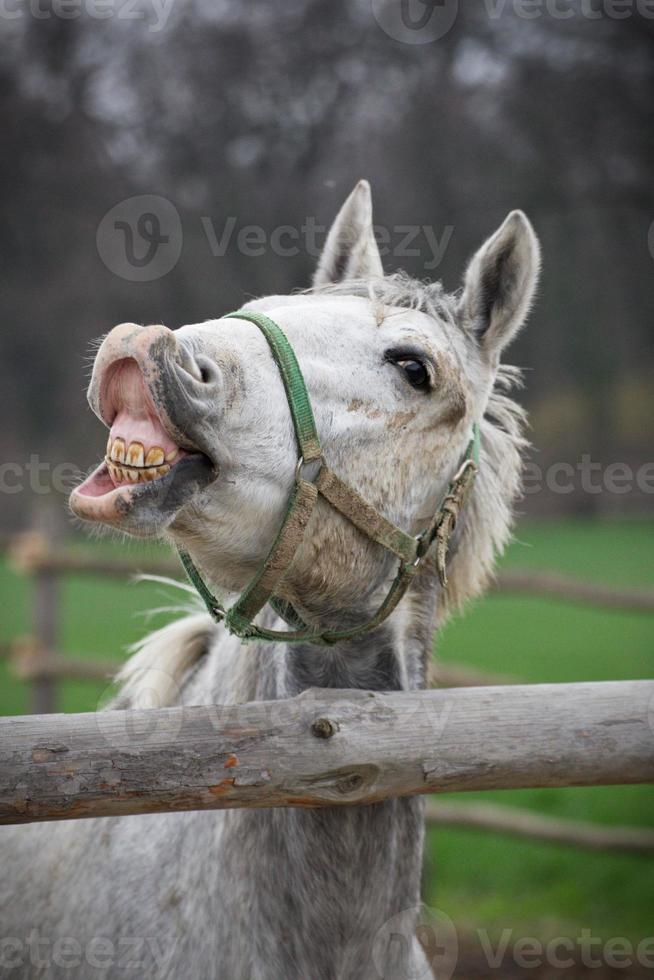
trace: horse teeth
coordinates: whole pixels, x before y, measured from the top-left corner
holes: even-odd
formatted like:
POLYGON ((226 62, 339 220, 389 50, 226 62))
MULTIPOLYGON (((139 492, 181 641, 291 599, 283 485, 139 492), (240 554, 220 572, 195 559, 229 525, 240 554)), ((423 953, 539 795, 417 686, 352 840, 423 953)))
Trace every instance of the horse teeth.
MULTIPOLYGON (((145 466, 156 466, 163 464, 165 456, 164 454, 164 450, 156 446, 148 450, 147 454, 145 457, 145 466)), ((143 461, 142 463, 139 465, 143 465, 143 461)))
POLYGON ((139 442, 131 442, 127 450, 126 457, 126 462, 133 467, 143 467, 144 463, 144 446, 139 442))
POLYGON ((166 455, 160 446, 152 446, 146 453, 143 444, 139 442, 132 442, 126 450, 123 438, 117 438, 112 441, 111 436, 108 441, 105 460, 109 472, 115 484, 127 482, 135 483, 148 482, 167 475, 171 468, 170 464, 179 452, 178 446, 166 455))
POLYGON ((111 448, 111 458, 118 463, 125 463, 125 442, 120 438, 116 438, 111 448))

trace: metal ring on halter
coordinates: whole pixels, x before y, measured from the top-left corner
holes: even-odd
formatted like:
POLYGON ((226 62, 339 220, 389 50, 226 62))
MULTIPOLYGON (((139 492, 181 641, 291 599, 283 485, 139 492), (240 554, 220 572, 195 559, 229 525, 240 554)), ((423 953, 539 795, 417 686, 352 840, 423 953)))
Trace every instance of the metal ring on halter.
POLYGON ((464 475, 468 469, 472 469, 476 471, 477 467, 476 463, 471 459, 465 459, 461 465, 459 469, 454 476, 452 480, 452 484, 454 484, 461 480, 464 475))
POLYGON ((325 461, 321 452, 320 456, 307 462, 302 455, 299 457, 295 471, 295 480, 296 484, 300 479, 305 479, 309 482, 314 482, 325 461), (303 475, 302 470, 305 465, 309 467, 317 464, 317 468, 313 474, 308 477, 303 475))
POLYGON ((426 550, 421 552, 421 546, 424 540, 425 540, 426 532, 423 531, 416 535, 415 538, 417 545, 417 551, 415 560, 411 563, 414 568, 418 567, 422 561, 425 556, 426 550))

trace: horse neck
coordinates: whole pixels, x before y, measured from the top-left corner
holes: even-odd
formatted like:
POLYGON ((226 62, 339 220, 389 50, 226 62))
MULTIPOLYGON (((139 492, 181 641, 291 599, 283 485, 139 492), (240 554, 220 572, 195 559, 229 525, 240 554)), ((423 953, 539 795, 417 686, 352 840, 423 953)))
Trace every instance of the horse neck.
POLYGON ((415 690, 424 686, 426 667, 430 653, 433 615, 423 615, 415 596, 406 596, 404 604, 387 623, 370 633, 332 648, 287 647, 284 659, 284 696, 294 696, 309 687, 348 688, 375 690, 415 690))
MULTIPOLYGON (((249 665, 244 678, 247 700, 276 700, 295 696, 310 688, 385 690, 415 690, 424 687, 436 623, 436 576, 426 569, 390 618, 378 628, 357 638, 331 646, 315 645, 310 643, 259 645, 255 656, 253 647, 246 647, 244 653, 249 665)), ((360 622, 372 616, 372 609, 360 610, 360 622)), ((269 619, 266 624, 274 628, 286 628, 277 620, 269 619)))
MULTIPOLYGON (((419 904, 423 841, 423 798, 410 797, 372 805, 313 809, 279 809, 240 811, 231 816, 229 840, 224 844, 232 880, 239 882, 239 903, 248 908, 259 938, 255 975, 264 977, 283 976, 290 980, 334 980, 366 980, 376 976, 371 953, 378 932, 400 912, 411 917, 419 904)), ((249 696, 264 699, 291 697, 310 687, 355 688, 395 690, 422 688, 431 645, 434 617, 434 589, 430 588, 408 594, 388 622, 367 636, 332 648, 307 644, 245 648, 242 655, 249 658, 249 696)))

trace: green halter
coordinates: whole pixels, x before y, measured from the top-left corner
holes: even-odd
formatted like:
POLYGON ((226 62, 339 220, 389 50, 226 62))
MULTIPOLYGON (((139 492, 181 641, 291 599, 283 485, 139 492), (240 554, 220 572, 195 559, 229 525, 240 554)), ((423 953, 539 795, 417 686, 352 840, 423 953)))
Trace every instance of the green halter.
POLYGON ((305 382, 292 347, 280 327, 267 316, 259 312, 240 310, 226 316, 249 321, 259 328, 267 341, 282 377, 294 426, 299 452, 294 486, 283 523, 270 550, 253 579, 233 605, 227 610, 210 591, 187 552, 179 548, 181 563, 213 618, 243 640, 255 640, 332 644, 357 637, 374 629, 390 615, 406 592, 421 562, 436 541, 436 563, 441 584, 447 586, 446 565, 449 542, 460 511, 473 484, 479 463, 479 425, 473 424, 472 436, 460 465, 436 514, 426 529, 416 536, 410 535, 389 522, 354 490, 345 484, 325 463, 305 382), (273 594, 287 572, 301 543, 319 494, 360 531, 399 558, 398 571, 382 604, 372 619, 351 629, 316 632, 305 624, 290 604, 273 594), (288 631, 270 630, 254 624, 253 619, 268 602, 293 629, 288 631), (304 478, 305 467, 311 463, 319 464, 318 472, 312 479, 304 478))

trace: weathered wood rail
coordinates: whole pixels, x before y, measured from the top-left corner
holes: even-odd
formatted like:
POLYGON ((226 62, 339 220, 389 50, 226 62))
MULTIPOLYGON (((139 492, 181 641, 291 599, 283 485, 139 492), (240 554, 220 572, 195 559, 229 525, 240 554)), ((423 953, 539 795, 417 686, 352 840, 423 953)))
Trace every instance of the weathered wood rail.
MULTIPOLYGON (((65 549, 55 551, 39 532, 27 532, 16 537, 9 546, 9 555, 16 567, 32 575, 45 574, 53 577, 69 574, 87 574, 124 578, 139 573, 168 576, 175 578, 183 577, 179 562, 171 558, 143 559, 138 560, 103 557, 76 553, 65 549)), ((562 574, 540 570, 516 569, 499 572, 491 588, 492 592, 524 594, 595 606, 608 609, 649 612, 654 611, 654 589, 620 588, 582 581, 562 574)))
POLYGON ((431 826, 483 831, 555 844, 568 845, 592 851, 610 851, 651 856, 654 852, 654 829, 632 826, 607 826, 587 821, 558 818, 544 815, 520 808, 489 803, 467 804, 430 800, 426 808, 426 823, 431 826))
MULTIPOLYGON (((16 678, 29 684, 44 678, 52 678, 56 680, 73 679, 104 681, 108 682, 116 673, 120 665, 117 661, 88 656, 73 657, 55 651, 42 648, 35 637, 28 636, 16 639, 7 644, 4 651, 0 647, 0 653, 8 654, 10 669, 16 678)), ((440 661, 429 666, 429 686, 442 688, 503 685, 518 683, 518 679, 505 675, 500 675, 448 662, 440 661)))
POLYGON ((575 603, 609 610, 639 612, 654 612, 654 590, 639 588, 619 588, 588 582, 584 582, 569 576, 540 570, 534 571, 521 570, 505 570, 498 575, 492 591, 504 593, 521 594, 544 598, 551 598, 568 603, 575 603))
POLYGON ((486 789, 638 783, 654 781, 654 681, 617 682, 477 688, 387 694, 351 691, 311 691, 291 700, 228 706, 202 706, 71 715, 27 716, 0 719, 0 823, 235 807, 352 805, 371 803, 403 795, 486 789))
MULTIPOLYGON (((15 566, 32 577, 35 634, 0 647, 0 655, 8 655, 10 668, 17 677, 31 685, 33 710, 37 713, 53 711, 57 681, 68 678, 107 680, 115 671, 117 664, 92 658, 73 657, 55 652, 58 630, 59 582, 62 576, 87 574, 124 579, 138 572, 176 577, 180 575, 179 565, 170 558, 138 561, 84 555, 68 550, 55 550, 40 533, 30 533, 8 541, 10 555, 15 566)), ((555 819, 496 805, 461 805, 439 801, 430 803, 427 809, 427 823, 439 826, 453 826, 521 836, 594 849, 608 849, 645 854, 654 853, 654 830, 630 827, 603 827, 575 821, 555 819)), ((654 592, 641 590, 619 590, 577 581, 564 576, 526 571, 501 573, 494 591, 542 596, 610 609, 646 611, 654 609, 654 592)), ((431 666, 430 684, 443 688, 517 684, 517 678, 491 674, 455 664, 441 662, 431 666)), ((18 801, 26 802, 24 787, 19 786, 18 801)), ((101 726, 104 732, 107 715, 103 714, 101 726)), ((55 753, 63 761, 67 752, 55 753)), ((129 715, 129 725, 134 725, 134 717, 129 715)), ((56 815, 42 819, 57 819, 56 815)))

